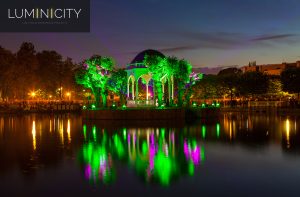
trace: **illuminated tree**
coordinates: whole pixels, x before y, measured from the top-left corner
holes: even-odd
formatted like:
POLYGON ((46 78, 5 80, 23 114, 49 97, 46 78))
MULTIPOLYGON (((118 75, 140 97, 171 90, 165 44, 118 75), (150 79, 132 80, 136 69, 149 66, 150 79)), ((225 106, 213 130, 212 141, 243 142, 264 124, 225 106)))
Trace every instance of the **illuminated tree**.
MULTIPOLYGON (((183 59, 179 61, 176 57, 172 57, 162 58, 163 57, 153 55, 151 56, 146 55, 144 61, 145 65, 147 65, 154 81, 155 89, 158 96, 158 103, 160 107, 163 103, 162 97, 163 99, 162 84, 163 86, 162 79, 166 77, 169 81, 172 76, 177 81, 178 89, 178 93, 177 97, 179 106, 182 106, 183 97, 186 89, 186 85, 190 83, 191 82, 190 75, 192 71, 192 67, 190 63, 183 59)), ((167 82, 170 83, 170 81, 167 82)))
POLYGON ((186 89, 186 84, 190 82, 190 75, 192 71, 192 67, 190 63, 183 59, 178 61, 178 64, 176 64, 174 75, 174 77, 177 81, 178 89, 178 96, 177 94, 178 101, 178 105, 181 106, 182 106, 184 93, 186 89))
POLYGON ((111 77, 109 80, 109 89, 113 91, 115 93, 120 96, 121 104, 124 104, 124 102, 126 94, 127 74, 125 70, 123 69, 119 69, 111 72, 111 77))
POLYGON ((84 62, 82 68, 77 72, 75 77, 77 83, 82 85, 86 88, 91 89, 96 101, 96 107, 98 108, 100 105, 100 95, 102 99, 102 104, 105 108, 107 105, 108 86, 108 82, 110 78, 110 73, 113 69, 114 62, 113 62, 112 58, 106 57, 96 56, 94 56, 84 62))
POLYGON ((270 78, 269 83, 268 90, 268 94, 275 95, 275 96, 277 95, 281 95, 283 94, 282 87, 283 85, 280 79, 278 78, 273 77, 275 78, 270 78))
POLYGON ((190 82, 186 83, 185 87, 186 91, 185 95, 185 99, 187 103, 188 106, 190 103, 190 99, 193 92, 193 90, 197 82, 198 81, 202 79, 203 78, 203 74, 199 73, 196 73, 192 72, 189 77, 189 81, 190 82))
POLYGON ((152 78, 154 82, 155 89, 158 99, 158 104, 160 107, 163 103, 163 99, 162 101, 163 96, 162 87, 162 82, 161 80, 166 74, 164 67, 166 64, 166 59, 159 56, 153 55, 146 55, 144 59, 144 64, 147 65, 148 68, 152 75, 152 78))

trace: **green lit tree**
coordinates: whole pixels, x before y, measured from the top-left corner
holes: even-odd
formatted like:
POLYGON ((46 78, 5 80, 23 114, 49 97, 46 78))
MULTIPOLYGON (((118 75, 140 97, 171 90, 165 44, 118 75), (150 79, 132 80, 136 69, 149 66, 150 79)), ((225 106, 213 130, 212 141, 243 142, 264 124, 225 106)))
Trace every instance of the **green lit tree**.
POLYGON ((192 71, 192 67, 190 63, 187 61, 183 59, 181 61, 180 59, 176 65, 174 73, 174 77, 177 82, 178 88, 178 93, 177 97, 178 101, 178 105, 181 106, 183 105, 183 98, 186 88, 186 83, 187 85, 190 81, 190 75, 192 71))
MULTIPOLYGON (((192 67, 190 63, 183 59, 179 60, 175 57, 170 57, 164 58, 157 56, 150 56, 146 55, 144 61, 145 65, 147 65, 152 75, 154 82, 155 89, 158 96, 158 103, 160 107, 163 103, 162 80, 164 78, 170 79, 172 75, 173 76, 177 83, 178 87, 178 93, 177 95, 178 105, 182 107, 184 94, 187 88, 186 85, 190 83, 191 81, 190 75, 192 71, 192 67)), ((170 81, 167 82, 170 83, 170 81)))
POLYGON ((110 74, 113 69, 114 62, 113 62, 112 58, 108 57, 94 56, 85 61, 83 64, 82 69, 81 69, 77 72, 75 77, 77 83, 82 85, 86 88, 91 89, 92 92, 95 98, 96 103, 95 103, 97 108, 99 108, 100 104, 100 98, 101 96, 103 108, 107 106, 108 84, 108 82, 111 76, 110 74))
POLYGON ((126 90, 127 74, 125 70, 123 69, 119 69, 111 72, 111 77, 109 80, 109 89, 115 93, 120 97, 120 101, 123 105, 126 98, 126 90))
POLYGON ((152 80, 153 78, 156 94, 158 98, 158 104, 160 107, 163 103, 162 80, 161 82, 161 79, 166 75, 166 71, 165 67, 167 60, 166 58, 163 58, 159 56, 153 55, 146 55, 144 59, 144 64, 147 65, 148 68, 152 75, 152 80))

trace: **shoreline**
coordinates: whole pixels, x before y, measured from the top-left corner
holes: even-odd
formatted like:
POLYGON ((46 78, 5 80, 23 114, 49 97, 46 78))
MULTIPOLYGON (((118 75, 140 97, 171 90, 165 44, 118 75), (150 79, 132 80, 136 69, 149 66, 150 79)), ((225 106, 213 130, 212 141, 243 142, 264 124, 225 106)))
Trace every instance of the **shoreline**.
MULTIPOLYGON (((279 114, 291 114, 300 115, 300 108, 291 108, 269 107, 235 107, 229 108, 231 107, 209 108, 195 108, 191 107, 189 108, 168 108, 164 109, 152 108, 127 108, 126 110, 122 109, 112 109, 86 110, 82 110, 81 108, 67 109, 31 109, 27 110, 21 109, 5 109, 7 110, 0 109, 0 115, 9 115, 9 114, 13 115, 17 114, 21 115, 26 114, 48 114, 73 113, 85 115, 88 111, 94 113, 100 111, 106 113, 110 113, 117 114, 117 112, 120 112, 122 116, 128 115, 128 113, 138 113, 155 111, 159 112, 163 112, 169 111, 173 112, 177 110, 178 112, 183 110, 188 112, 185 113, 195 112, 199 115, 203 115, 202 113, 212 112, 220 114, 221 113, 250 113, 279 114)), ((120 118, 119 115, 117 119, 133 119, 139 120, 141 118, 120 118)), ((174 116, 170 113, 170 118, 167 117, 163 119, 169 119, 174 116)), ((151 116, 147 116, 147 119, 152 119, 151 116)), ((210 114, 205 114, 206 116, 210 114)), ((185 117, 180 117, 183 118, 185 117)), ((153 118, 156 119, 158 118, 153 118)))

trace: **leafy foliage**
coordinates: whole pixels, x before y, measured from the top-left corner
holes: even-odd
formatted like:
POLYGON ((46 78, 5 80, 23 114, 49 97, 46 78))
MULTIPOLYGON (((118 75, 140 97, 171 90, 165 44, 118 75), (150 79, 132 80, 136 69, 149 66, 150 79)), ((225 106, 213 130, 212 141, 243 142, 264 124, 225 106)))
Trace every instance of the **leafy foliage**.
POLYGON ((127 83, 127 74, 125 70, 123 69, 120 69, 112 71, 111 76, 108 83, 109 83, 109 89, 115 93, 120 96, 121 102, 121 104, 124 104, 126 92, 127 91, 126 87, 127 83))
POLYGON ((91 89, 96 101, 96 107, 100 107, 100 95, 101 95, 103 107, 106 107, 107 105, 108 86, 108 82, 110 78, 110 73, 113 69, 113 65, 114 65, 112 58, 106 57, 96 56, 92 56, 92 57, 86 60, 83 64, 82 68, 77 72, 75 77, 77 83, 82 85, 86 88, 91 89))
POLYGON ((177 97, 179 106, 182 106, 184 93, 186 89, 186 84, 190 83, 190 76, 192 69, 192 67, 190 63, 185 60, 179 60, 175 57, 171 57, 161 58, 163 57, 153 55, 151 56, 146 55, 144 61, 152 75, 152 77, 154 81, 155 88, 157 92, 159 105, 161 105, 163 101, 162 100, 163 96, 162 89, 162 78, 166 78, 170 80, 171 76, 172 78, 172 75, 177 82, 178 88, 178 93, 177 97))
POLYGON ((246 96, 250 96, 267 93, 268 87, 268 76, 260 72, 246 72, 240 77, 239 84, 239 91, 241 95, 246 96))
POLYGON ((239 81, 242 74, 241 70, 240 70, 237 68, 228 68, 221 70, 218 74, 218 78, 220 85, 222 88, 222 93, 226 95, 230 95, 230 99, 232 102, 233 96, 236 96, 238 92, 237 91, 239 85, 239 81))
POLYGON ((300 68, 289 68, 285 70, 281 73, 281 80, 283 85, 283 89, 284 91, 288 91, 290 93, 298 93, 298 97, 299 97, 300 89, 300 68))
POLYGON ((47 98, 47 96, 51 95, 55 98, 61 98, 60 95, 55 94, 57 89, 63 85, 65 89, 71 90, 75 90, 76 86, 74 78, 74 71, 75 65, 69 57, 65 61, 61 55, 54 51, 48 51, 36 52, 34 45, 31 43, 23 42, 19 50, 15 54, 0 47, 0 99, 4 100, 15 99, 24 99, 29 98, 28 92, 40 90, 45 93, 40 98, 47 98))

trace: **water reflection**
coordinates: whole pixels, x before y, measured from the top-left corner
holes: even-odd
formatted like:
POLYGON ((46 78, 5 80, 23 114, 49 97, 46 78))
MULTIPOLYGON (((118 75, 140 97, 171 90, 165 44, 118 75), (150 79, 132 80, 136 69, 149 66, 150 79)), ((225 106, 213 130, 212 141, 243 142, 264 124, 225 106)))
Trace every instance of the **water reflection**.
POLYGON ((54 167, 61 163, 60 162, 66 158, 71 158, 75 147, 82 141, 80 136, 81 132, 77 129, 81 127, 81 118, 74 116, 71 118, 66 115, 48 116, 50 115, 27 115, 25 116, 4 116, 0 117, 0 129, 1 133, 0 140, 0 156, 1 160, 0 165, 0 180, 1 178, 1 173, 8 174, 16 170, 25 176, 29 176, 33 175, 37 172, 49 167, 54 167), (62 146, 66 142, 70 142, 73 135, 77 139, 74 144, 69 143, 67 146, 62 146), (67 135, 63 135, 63 130, 67 130, 67 135))
POLYGON ((119 162, 126 163, 134 168, 138 175, 143 178, 145 182, 157 182, 162 185, 169 185, 171 180, 181 175, 188 174, 193 175, 196 167, 200 165, 200 160, 205 158, 204 149, 200 147, 199 142, 194 138, 179 136, 175 136, 174 129, 159 128, 161 129, 150 128, 128 129, 124 128, 110 132, 106 129, 98 128, 94 125, 89 128, 87 125, 83 125, 83 133, 85 141, 80 152, 80 161, 83 165, 85 177, 92 182, 96 182, 100 181, 106 184, 115 180, 116 176, 114 164, 119 162))
POLYGON ((33 121, 32 126, 32 136, 33 146, 33 150, 36 150, 36 128, 35 121, 33 121))
MULTIPOLYGON (((95 122, 83 124, 80 116, 72 115, 53 115, 4 116, 0 117, 0 179, 6 174, 20 173, 19 177, 36 177, 38 172, 50 173, 45 169, 49 168, 54 169, 51 173, 58 172, 57 176, 68 176, 64 173, 59 174, 61 168, 68 168, 70 164, 81 174, 81 178, 93 185, 119 185, 118 180, 123 180, 126 173, 130 172, 139 177, 143 184, 169 186, 180 180, 188 180, 201 175, 212 167, 218 167, 219 163, 209 163, 213 153, 217 150, 221 161, 225 160, 223 155, 228 147, 237 147, 241 149, 243 158, 250 157, 253 152, 262 153, 270 147, 278 148, 271 154, 283 155, 292 158, 300 158, 300 147, 299 116, 286 116, 259 114, 237 113, 226 113, 215 119, 207 120, 180 128, 164 128, 115 126, 115 122, 103 124, 95 122), (219 146, 223 147, 221 149, 215 148, 219 146)), ((67 174, 75 180, 81 179, 76 174, 67 174)), ((130 173, 132 179, 137 178, 130 173)), ((271 155, 263 155, 267 158, 271 155)), ((21 184, 23 179, 18 180, 21 184)))

